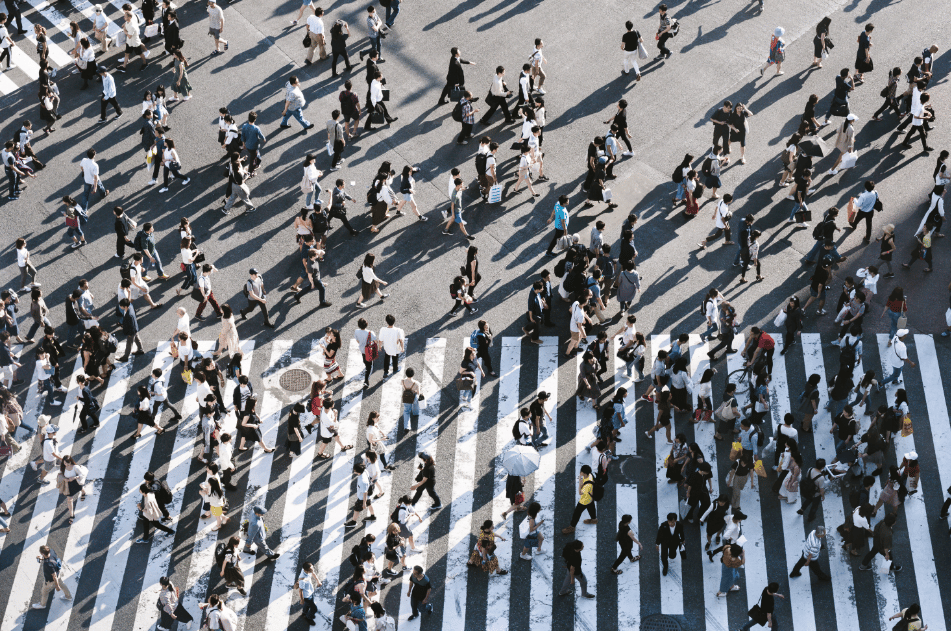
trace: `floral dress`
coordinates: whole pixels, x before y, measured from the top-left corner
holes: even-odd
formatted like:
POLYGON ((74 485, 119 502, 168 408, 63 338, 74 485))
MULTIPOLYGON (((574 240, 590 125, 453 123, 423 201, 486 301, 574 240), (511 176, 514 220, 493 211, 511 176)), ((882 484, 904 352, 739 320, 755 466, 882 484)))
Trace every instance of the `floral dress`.
POLYGON ((479 537, 477 547, 472 553, 469 560, 469 565, 478 566, 484 571, 488 573, 494 572, 498 570, 498 560, 495 554, 490 554, 486 551, 487 560, 483 560, 482 552, 490 543, 494 543, 495 537, 495 533, 491 531, 483 531, 479 532, 479 537))

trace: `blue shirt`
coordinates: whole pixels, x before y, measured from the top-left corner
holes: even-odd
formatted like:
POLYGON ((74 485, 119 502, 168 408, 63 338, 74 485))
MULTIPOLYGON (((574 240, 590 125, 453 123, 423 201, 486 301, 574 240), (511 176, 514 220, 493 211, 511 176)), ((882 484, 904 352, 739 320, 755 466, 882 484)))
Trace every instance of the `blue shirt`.
POLYGON ((554 224, 556 229, 563 230, 567 230, 568 216, 567 209, 557 202, 554 209, 555 213, 554 224))
POLYGON ((245 122, 240 129, 242 135, 242 139, 247 149, 254 151, 258 149, 260 143, 264 143, 267 140, 258 126, 249 122, 245 122))
POLYGON ((856 198, 856 205, 860 212, 867 213, 873 212, 875 203, 878 197, 876 192, 874 190, 870 192, 866 191, 864 192, 856 198))

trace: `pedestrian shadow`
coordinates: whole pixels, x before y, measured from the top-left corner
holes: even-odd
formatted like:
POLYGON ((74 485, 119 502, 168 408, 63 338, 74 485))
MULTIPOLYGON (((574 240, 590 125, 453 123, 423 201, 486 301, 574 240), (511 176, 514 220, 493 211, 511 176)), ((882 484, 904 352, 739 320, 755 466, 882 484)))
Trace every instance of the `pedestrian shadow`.
MULTIPOLYGON (((752 12, 748 9, 741 12, 736 13, 729 21, 712 29, 704 34, 702 25, 697 26, 697 34, 693 40, 681 48, 681 53, 686 53, 701 45, 712 43, 723 39, 728 35, 729 31, 732 27, 738 26, 744 22, 758 16, 759 12, 752 12)), ((687 12, 683 12, 677 15, 678 20, 691 15, 702 8, 706 8, 718 3, 718 0, 701 7, 697 7, 697 2, 690 2, 688 6, 693 10, 687 12)))

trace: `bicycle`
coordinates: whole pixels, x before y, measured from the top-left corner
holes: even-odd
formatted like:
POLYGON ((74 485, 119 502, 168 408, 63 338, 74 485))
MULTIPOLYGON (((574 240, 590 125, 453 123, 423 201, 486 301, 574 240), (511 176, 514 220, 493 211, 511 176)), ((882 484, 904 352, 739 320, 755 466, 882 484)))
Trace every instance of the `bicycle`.
POLYGON ((748 393, 753 387, 753 367, 745 363, 742 367, 733 371, 728 374, 728 382, 736 385, 736 389, 735 393, 737 396, 748 393))

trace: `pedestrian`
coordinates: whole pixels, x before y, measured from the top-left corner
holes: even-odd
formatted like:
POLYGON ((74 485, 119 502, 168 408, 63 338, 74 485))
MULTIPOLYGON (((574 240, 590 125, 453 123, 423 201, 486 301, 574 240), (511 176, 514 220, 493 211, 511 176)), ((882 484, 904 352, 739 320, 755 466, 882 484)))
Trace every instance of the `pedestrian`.
POLYGON ((623 52, 623 59, 622 74, 629 74, 632 67, 636 77, 636 81, 640 81, 641 75, 637 62, 639 46, 643 46, 643 41, 638 31, 634 30, 634 25, 632 21, 627 21, 625 24, 626 31, 622 37, 621 49, 623 52))
POLYGON ((382 302, 390 294, 384 294, 380 289, 380 284, 387 285, 388 283, 377 277, 374 270, 375 262, 375 255, 369 252, 365 257, 359 275, 362 285, 361 293, 356 303, 356 307, 364 307, 363 303, 375 294, 380 296, 382 302))
POLYGON ((39 548, 40 554, 36 557, 41 566, 43 571, 44 583, 41 589, 39 602, 31 604, 33 609, 45 609, 47 605, 50 591, 62 592, 63 600, 72 601, 72 596, 62 577, 62 563, 58 556, 49 546, 44 545, 39 548))
POLYGON ((416 192, 414 174, 421 170, 406 164, 402 171, 399 187, 402 199, 397 206, 396 211, 397 215, 401 216, 405 214, 402 209, 408 202, 418 221, 425 221, 429 220, 419 212, 414 196, 416 192))
POLYGON ((813 42, 814 44, 814 58, 812 63, 812 67, 822 68, 822 61, 829 55, 829 51, 832 47, 831 41, 829 35, 831 21, 831 17, 826 16, 817 25, 813 42))
POLYGON ((332 454, 324 455, 324 450, 332 441, 336 441, 342 452, 352 449, 352 445, 344 445, 339 436, 339 430, 337 422, 338 418, 337 412, 333 407, 333 402, 330 398, 323 400, 323 409, 320 415, 320 444, 316 456, 319 458, 328 459, 332 458, 332 454))
POLYGON ((884 389, 886 385, 893 382, 898 384, 902 383, 901 377, 904 364, 907 363, 913 367, 917 364, 908 358, 907 349, 904 339, 909 333, 908 329, 898 329, 895 335, 890 339, 891 351, 886 354, 889 360, 889 364, 892 370, 891 374, 880 383, 880 389, 884 389))
POLYGON ((580 583, 583 597, 589 599, 595 599, 595 594, 589 593, 587 587, 587 580, 581 568, 582 561, 581 554, 584 548, 583 542, 576 540, 572 540, 563 548, 562 557, 565 561, 567 573, 562 585, 558 593, 559 596, 564 596, 568 594, 569 590, 574 591, 574 585, 576 580, 580 583))
MULTIPOLYGON (((330 29, 331 39, 332 67, 332 77, 338 76, 337 69, 337 59, 342 56, 346 66, 347 72, 351 71, 352 67, 347 50, 347 40, 350 35, 348 23, 343 20, 338 19, 330 29)), ((356 115, 357 125, 359 125, 359 114, 356 115)), ((346 116, 346 109, 343 114, 346 116)), ((351 89, 348 86, 347 90, 351 89)), ((348 79, 347 83, 350 83, 348 79)))
POLYGON ((413 620, 419 617, 421 610, 425 611, 431 616, 433 612, 433 605, 429 603, 429 599, 432 593, 432 585, 430 580, 421 566, 417 565, 413 569, 412 573, 409 580, 410 585, 407 594, 410 599, 412 613, 407 620, 413 620))
POLYGON ((394 376, 399 370, 399 355, 405 351, 405 334, 403 329, 394 326, 396 321, 395 317, 391 314, 387 314, 385 318, 386 326, 381 329, 377 338, 382 345, 384 353, 383 364, 383 378, 386 378, 390 365, 392 365, 392 369, 394 376))
POLYGON ((897 97, 897 88, 902 72, 900 67, 895 67, 889 73, 886 87, 881 92, 881 96, 885 99, 883 105, 872 115, 871 120, 876 121, 882 121, 882 115, 888 110, 892 109, 900 119, 902 115, 897 97))
MULTIPOLYGON (((117 65, 119 72, 125 73, 129 62, 132 56, 139 56, 142 61, 142 65, 139 70, 147 68, 147 47, 143 45, 142 41, 139 35, 139 22, 137 17, 129 10, 123 11, 124 22, 121 27, 125 35, 124 64, 120 67, 117 65)), ((213 1, 208 4, 214 5, 213 1)))
POLYGON ((249 277, 245 284, 243 291, 248 301, 248 305, 239 311, 242 320, 247 319, 247 315, 253 312, 255 308, 260 308, 263 314, 266 326, 273 329, 273 325, 270 323, 267 304, 267 294, 264 288, 263 278, 255 267, 249 270, 249 277))
MULTIPOLYGON (((475 236, 468 233, 465 227, 466 223, 462 217, 462 194, 464 187, 464 181, 460 178, 454 179, 455 188, 450 200, 449 216, 443 230, 443 234, 448 236, 452 234, 451 228, 454 224, 458 224, 461 233, 470 241, 475 240, 475 236)), ((494 177, 494 160, 489 166, 492 171, 494 177)))
POLYGON ((721 578, 718 592, 716 594, 716 598, 727 597, 729 592, 739 591, 740 587, 737 583, 739 576, 739 568, 744 566, 745 562, 745 552, 739 544, 735 543, 724 545, 721 560, 721 578))
POLYGON ((786 598, 781 594, 779 594, 779 584, 775 582, 771 582, 764 589, 758 602, 754 607, 749 610, 750 621, 745 624, 739 631, 749 631, 755 626, 764 626, 775 629, 778 625, 774 619, 775 605, 775 597, 786 598))
POLYGON ((427 452, 419 452, 419 457, 423 462, 418 466, 419 472, 415 478, 416 484, 411 486, 410 490, 416 491, 411 503, 414 508, 421 497, 424 491, 429 495, 433 503, 428 510, 438 510, 442 508, 442 503, 435 489, 435 480, 436 472, 434 459, 427 452))
POLYGON ((194 619, 185 609, 180 597, 180 591, 167 576, 162 576, 159 581, 161 589, 158 603, 161 607, 160 614, 161 618, 157 626, 157 631, 169 631, 175 622, 180 622, 186 624, 186 628, 190 628, 194 619))
POLYGON ((668 559, 675 559, 679 548, 683 551, 685 540, 683 528, 683 523, 677 520, 677 513, 668 513, 666 521, 660 523, 657 535, 656 542, 657 551, 660 553, 663 569, 662 573, 665 577, 668 573, 668 559))
POLYGON ((907 629, 910 631, 927 631, 928 625, 921 626, 920 607, 918 603, 913 603, 906 608, 888 618, 889 622, 896 618, 900 618, 899 622, 892 629, 907 629))
POLYGON ((341 111, 335 109, 331 114, 331 119, 327 121, 326 125, 328 140, 328 149, 332 154, 331 171, 339 170, 339 164, 345 160, 342 156, 346 143, 345 130, 341 120, 341 111))
POLYGON ((858 47, 855 64, 855 85, 858 86, 864 83, 864 73, 872 71, 874 66, 870 51, 872 46, 871 35, 874 29, 874 25, 870 23, 865 26, 863 32, 857 37, 858 47))
POLYGON ((371 130, 377 116, 382 117, 384 121, 388 124, 395 122, 398 118, 390 115, 384 101, 388 99, 388 91, 384 93, 383 85, 386 83, 381 72, 377 70, 370 84, 367 119, 364 128, 367 132, 371 130))
POLYGON ((494 114, 500 107, 504 115, 504 124, 509 125, 514 121, 509 111, 507 103, 507 98, 511 97, 513 93, 508 88, 504 81, 505 69, 502 65, 496 67, 496 73, 486 99, 486 104, 490 106, 489 110, 483 115, 480 121, 486 127, 494 114))
MULTIPOLYGON (((562 529, 562 534, 573 534, 582 515, 586 510, 590 518, 584 520, 584 524, 589 524, 596 525, 598 522, 596 504, 594 499, 595 489, 595 481, 593 476, 591 467, 586 464, 581 466, 578 478, 579 498, 573 512, 569 526, 562 529)), ((566 585, 563 590, 567 589, 566 585)))
MULTIPOLYGON (((444 105, 447 103, 446 99, 451 96, 451 93, 457 89, 461 90, 465 90, 465 79, 463 65, 478 65, 473 62, 462 59, 460 51, 458 47, 452 47, 450 52, 451 56, 447 73, 446 82, 438 100, 438 105, 444 105)), ((471 97, 471 92, 468 100, 475 101, 471 97)), ((390 7, 387 8, 388 13, 390 7)))
POLYGON ((768 67, 776 63, 776 76, 780 76, 784 74, 782 70, 782 64, 785 59, 785 41, 782 39, 785 32, 784 28, 780 27, 776 27, 770 43, 768 58, 766 64, 759 70, 762 77, 768 67))
POLYGON ((761 273, 761 266, 759 254, 760 246, 758 239, 761 235, 760 230, 753 230, 750 234, 750 242, 748 252, 748 262, 742 267, 740 280, 738 282, 741 284, 747 282, 745 278, 747 270, 751 267, 755 267, 756 271, 756 275, 755 280, 759 281, 764 279, 761 273))
POLYGON ((845 154, 854 152, 854 142, 855 130, 853 122, 859 118, 853 113, 849 113, 844 122, 837 132, 835 147, 839 152, 836 161, 826 175, 833 176, 839 172, 839 166, 842 162, 845 154))
POLYGON ((60 475, 63 480, 63 484, 62 488, 65 492, 69 514, 68 524, 71 524, 75 518, 74 507, 74 498, 78 495, 80 500, 85 500, 86 496, 84 488, 88 473, 88 468, 77 464, 70 455, 64 455, 61 461, 60 468, 60 475))
POLYGON ((832 100, 828 111, 823 122, 820 127, 828 126, 830 117, 835 116, 847 116, 849 113, 849 93, 856 88, 848 68, 843 68, 835 79, 835 87, 832 100))
MULTIPOLYGON (((943 224, 944 216, 944 206, 943 199, 946 188, 946 184, 938 184, 933 188, 930 198, 930 204, 917 229, 916 234, 922 233, 927 225, 933 226, 935 231, 935 236, 940 238, 944 236, 940 231, 943 224)), ((936 176, 936 180, 944 181, 938 172, 936 176)))
POLYGON ((167 138, 164 142, 164 148, 162 157, 163 173, 164 182, 163 187, 159 189, 159 193, 168 192, 170 172, 176 179, 181 179, 183 187, 190 182, 190 178, 181 173, 182 165, 180 157, 175 147, 175 141, 167 138))
POLYGON ((296 75, 291 75, 285 86, 284 108, 282 112, 282 119, 280 125, 280 129, 285 129, 290 128, 288 121, 292 115, 300 124, 305 132, 315 125, 306 120, 303 116, 303 110, 306 105, 306 101, 301 90, 299 81, 296 75))
POLYGON ((163 516, 160 510, 153 491, 147 482, 144 482, 138 487, 143 499, 136 504, 139 510, 139 516, 138 520, 142 523, 143 533, 141 537, 135 541, 139 544, 146 544, 150 542, 152 538, 151 530, 153 527, 169 534, 174 535, 174 530, 163 524, 162 519, 163 516))
POLYGON ((541 509, 541 505, 537 502, 531 502, 527 508, 527 514, 519 528, 519 534, 522 539, 522 549, 519 556, 522 560, 532 560, 532 549, 536 548, 538 553, 541 553, 545 538, 543 534, 540 530, 540 526, 545 522, 545 518, 539 519, 538 515, 541 509))
POLYGON ((807 536, 800 559, 796 563, 789 576, 793 578, 801 576, 800 570, 804 566, 808 566, 810 571, 814 573, 822 581, 830 581, 831 579, 821 568, 818 560, 822 547, 822 540, 826 535, 826 530, 823 526, 819 526, 807 536))
POLYGON ((894 526, 897 520, 897 515, 894 513, 889 513, 875 527, 873 535, 873 544, 869 552, 865 555, 859 568, 861 570, 870 570, 872 561, 875 559, 877 554, 881 554, 888 565, 888 572, 901 572, 902 566, 893 561, 892 553, 893 531, 894 526))
POLYGON ((99 166, 95 159, 96 153, 96 149, 89 149, 86 153, 86 157, 80 163, 80 167, 84 176, 84 194, 82 208, 84 213, 88 212, 88 206, 90 193, 94 190, 98 190, 102 198, 106 197, 109 193, 100 178, 99 171, 99 166))
POLYGON ((933 151, 933 148, 929 147, 927 143, 928 135, 928 121, 934 119, 933 113, 929 112, 926 105, 930 100, 930 95, 926 93, 922 93, 917 103, 913 98, 911 110, 911 128, 905 138, 901 146, 902 149, 910 149, 912 137, 916 132, 921 139, 924 152, 933 151))
POLYGON ((208 262, 202 265, 201 275, 198 277, 197 285, 203 299, 199 302, 194 318, 202 322, 205 318, 201 315, 206 305, 210 303, 216 314, 219 318, 223 317, 223 313, 211 287, 210 277, 212 273, 218 271, 216 267, 208 262))
POLYGON ((337 179, 335 183, 335 187, 331 192, 331 205, 327 215, 329 228, 329 219, 337 218, 341 220, 345 228, 350 232, 351 236, 357 235, 359 231, 354 229, 348 220, 346 210, 346 202, 356 202, 344 189, 345 184, 343 179, 337 179))
POLYGON ((275 560, 281 555, 268 547, 266 540, 266 535, 267 529, 264 523, 264 516, 267 511, 261 504, 254 506, 248 522, 247 533, 243 550, 244 554, 250 554, 255 555, 262 552, 266 555, 269 561, 275 560), (252 551, 251 547, 252 543, 256 545, 256 550, 252 551))
POLYGON ((464 145, 468 144, 468 140, 472 137, 472 132, 475 121, 475 114, 482 110, 472 108, 472 102, 474 99, 470 91, 465 90, 462 97, 459 102, 461 109, 461 132, 457 139, 457 144, 464 145))
MULTIPOLYGON (((741 154, 739 162, 746 165, 745 153, 746 135, 749 128, 749 123, 748 119, 753 116, 753 112, 746 106, 742 103, 737 103, 730 115, 729 120, 729 125, 730 143, 739 142, 741 146, 741 154)), ((731 152, 727 151, 728 155, 731 152)), ((777 74, 784 74, 780 72, 777 74)))
POLYGON ((314 13, 306 19, 307 30, 306 40, 310 43, 307 47, 307 56, 305 59, 305 65, 312 65, 314 53, 319 47, 319 60, 327 59, 325 29, 322 18, 324 14, 324 10, 320 7, 314 7, 309 0, 302 5, 298 16, 298 20, 293 20, 293 25, 297 24, 305 9, 309 5, 314 13))
POLYGON ((208 0, 207 4, 208 8, 209 22, 209 26, 208 35, 214 38, 215 48, 212 55, 216 55, 228 50, 228 41, 221 37, 224 31, 225 19, 223 9, 217 5, 216 0, 208 0))
POLYGON ((812 507, 805 521, 810 522, 815 519, 825 495, 826 478, 828 474, 825 470, 826 464, 825 459, 818 458, 813 467, 803 471, 800 482, 800 495, 802 499, 802 506, 796 513, 804 516, 807 508, 812 507))
MULTIPOLYGON (((706 528, 707 540, 704 548, 707 552, 710 562, 712 562, 714 553, 710 551, 711 545, 714 535, 716 536, 716 545, 719 545, 721 541, 721 536, 727 528, 727 512, 729 509, 729 497, 725 494, 721 494, 701 518, 701 523, 706 521, 706 528)), ((729 533, 735 529, 736 534, 731 540, 738 538, 741 529, 739 524, 742 513, 737 512, 731 516, 729 533)))
POLYGON ((252 213, 257 210, 250 197, 250 189, 247 182, 250 176, 244 165, 243 160, 239 158, 239 153, 236 151, 230 154, 231 156, 229 168, 229 185, 232 185, 232 193, 229 198, 225 201, 221 211, 224 215, 230 215, 231 209, 239 199, 246 205, 246 213, 252 213))
POLYGON ((673 26, 677 24, 676 20, 672 20, 667 14, 668 8, 666 4, 662 4, 658 7, 660 22, 659 27, 655 36, 658 42, 657 46, 659 53, 654 60, 668 59, 672 53, 666 46, 666 42, 676 34, 673 26))

